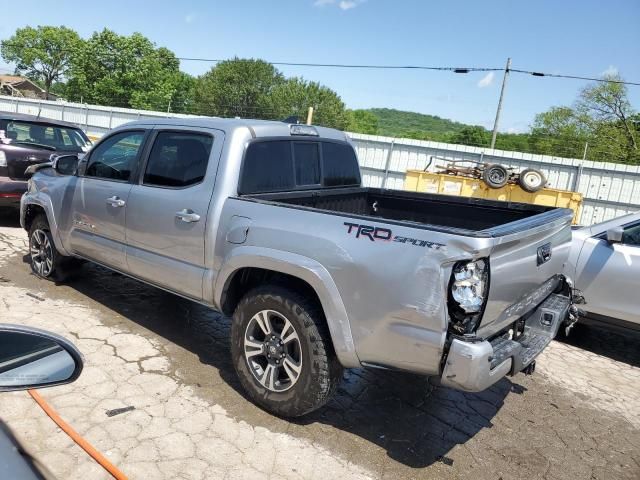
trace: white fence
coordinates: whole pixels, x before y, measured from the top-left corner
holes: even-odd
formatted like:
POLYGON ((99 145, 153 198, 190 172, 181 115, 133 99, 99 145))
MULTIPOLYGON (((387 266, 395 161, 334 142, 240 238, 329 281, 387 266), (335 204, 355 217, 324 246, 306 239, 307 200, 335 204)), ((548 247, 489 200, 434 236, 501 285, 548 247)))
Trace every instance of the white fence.
MULTIPOLYGON (((442 143, 357 134, 350 134, 357 148, 365 185, 399 189, 403 188, 404 174, 407 169, 426 169, 433 171, 436 165, 443 165, 449 160, 471 160, 502 164, 518 168, 534 167, 543 171, 547 176, 550 187, 578 191, 584 195, 585 200, 580 223, 587 225, 635 211, 640 210, 640 166, 634 166, 581 160, 442 143)), ((100 136, 110 129, 132 120, 163 117, 191 117, 187 115, 49 101, 0 96, 0 111, 24 113, 76 123, 90 135, 100 136)))

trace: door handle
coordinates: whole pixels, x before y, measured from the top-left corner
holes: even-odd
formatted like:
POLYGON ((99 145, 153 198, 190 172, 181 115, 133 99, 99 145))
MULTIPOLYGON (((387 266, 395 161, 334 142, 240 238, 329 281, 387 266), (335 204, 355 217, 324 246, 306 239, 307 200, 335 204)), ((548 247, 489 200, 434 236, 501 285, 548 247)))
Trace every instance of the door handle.
POLYGON ((109 198, 107 198, 106 203, 114 207, 121 207, 125 206, 126 202, 118 197, 119 196, 113 196, 109 198))
POLYGON ((200 221, 200 216, 191 210, 185 209, 184 210, 177 212, 176 211, 175 217, 187 223, 191 223, 200 221))

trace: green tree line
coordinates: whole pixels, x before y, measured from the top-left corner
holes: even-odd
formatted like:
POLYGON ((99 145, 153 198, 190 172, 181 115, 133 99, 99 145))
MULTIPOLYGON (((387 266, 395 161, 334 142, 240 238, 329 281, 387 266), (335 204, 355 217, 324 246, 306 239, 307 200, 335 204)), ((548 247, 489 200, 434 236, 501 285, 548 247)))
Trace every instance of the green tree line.
MULTIPOLYGON (((138 32, 128 36, 105 29, 84 39, 67 27, 39 26, 21 28, 0 43, 0 54, 5 61, 14 64, 16 73, 24 75, 41 85, 45 90, 70 100, 112 106, 226 117, 250 117, 260 119, 283 119, 293 116, 305 120, 308 107, 314 107, 314 123, 359 133, 365 133, 488 147, 492 133, 480 126, 468 125, 434 116, 388 109, 349 110, 336 92, 321 84, 298 77, 287 78, 274 66, 262 60, 236 58, 218 63, 202 75, 192 76, 180 70, 180 61, 171 50, 158 46, 138 32)), ((536 116, 529 132, 515 134, 499 133, 495 148, 567 157, 581 158, 586 154, 587 159, 640 165, 640 115, 631 107, 625 85, 613 82, 589 83, 580 91, 573 105, 554 107, 536 116)), ((604 80, 621 80, 616 74, 604 80)))
POLYGON ((126 37, 108 29, 93 33, 88 39, 83 39, 74 31, 65 27, 40 26, 19 28, 13 36, 1 42, 0 53, 5 61, 15 64, 16 73, 25 75, 41 85, 47 93, 51 92, 68 100, 102 105, 226 117, 251 117, 261 119, 282 119, 294 116, 306 119, 308 107, 314 107, 314 123, 346 130, 350 119, 350 113, 337 93, 321 84, 298 77, 287 78, 272 65, 261 60, 236 58, 218 63, 203 75, 195 77, 181 71, 179 59, 167 48, 159 47, 138 32, 126 37))

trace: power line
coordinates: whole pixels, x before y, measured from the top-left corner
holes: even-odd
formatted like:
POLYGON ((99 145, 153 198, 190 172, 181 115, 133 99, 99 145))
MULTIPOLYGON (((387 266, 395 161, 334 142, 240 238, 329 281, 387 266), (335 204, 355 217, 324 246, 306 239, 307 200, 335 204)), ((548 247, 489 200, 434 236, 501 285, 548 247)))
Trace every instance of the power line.
MULTIPOLYGON (((503 68, 487 67, 459 67, 437 66, 405 65, 387 65, 365 64, 341 64, 297 62, 270 62, 265 60, 265 62, 275 65, 284 66, 315 67, 359 69, 411 70, 450 71, 456 73, 485 72, 507 71, 503 68)), ((573 75, 546 73, 542 72, 508 68, 508 72, 526 74, 538 77, 547 77, 571 79, 639 86, 640 82, 629 81, 573 75)), ((229 59, 213 59, 189 57, 175 57, 179 60, 184 61, 193 61, 213 63, 220 63, 229 59)))
MULTIPOLYGON (((385 65, 363 64, 343 64, 321 63, 276 62, 271 62, 266 60, 264 61, 273 65, 284 66, 317 67, 336 68, 365 69, 388 69, 397 70, 406 69, 421 70, 444 71, 449 71, 457 73, 501 71, 504 68, 476 67, 459 67, 437 66, 403 65, 385 65)), ((219 63, 230 59, 213 59, 186 57, 175 57, 179 60, 184 61, 194 61, 214 63, 219 63)))
POLYGON ((525 74, 527 74, 538 77, 548 77, 559 78, 574 79, 599 82, 610 83, 622 84, 627 85, 640 86, 640 82, 635 82, 619 80, 600 78, 570 75, 559 74, 555 74, 532 71, 523 70, 517 69, 510 69, 510 72, 525 74))

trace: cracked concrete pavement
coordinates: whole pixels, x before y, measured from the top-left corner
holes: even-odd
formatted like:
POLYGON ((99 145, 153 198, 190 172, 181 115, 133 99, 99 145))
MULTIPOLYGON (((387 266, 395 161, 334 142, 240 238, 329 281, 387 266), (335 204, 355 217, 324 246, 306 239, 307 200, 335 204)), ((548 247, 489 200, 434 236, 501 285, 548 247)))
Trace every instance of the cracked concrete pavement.
MULTIPOLYGON (((0 282, 0 322, 26 324, 54 331, 73 341, 84 354, 87 366, 74 384, 44 389, 39 392, 68 422, 132 479, 334 478, 375 479, 419 478, 504 479, 640 478, 640 336, 580 328, 565 342, 553 342, 538 362, 537 375, 506 378, 482 394, 467 394, 431 385, 426 379, 406 374, 361 370, 348 371, 336 397, 324 408, 292 423, 269 415, 244 398, 228 356, 229 320, 206 308, 93 265, 84 265, 76 278, 60 286, 31 276, 26 259, 26 236, 11 218, 0 217, 0 276, 9 281, 0 282), (107 410, 135 406, 135 410, 109 417, 107 410), (42 301, 27 295, 27 291, 42 297, 42 301)), ((27 446, 60 479, 111 478, 58 428, 24 391, 0 394, 0 415, 27 446)))

